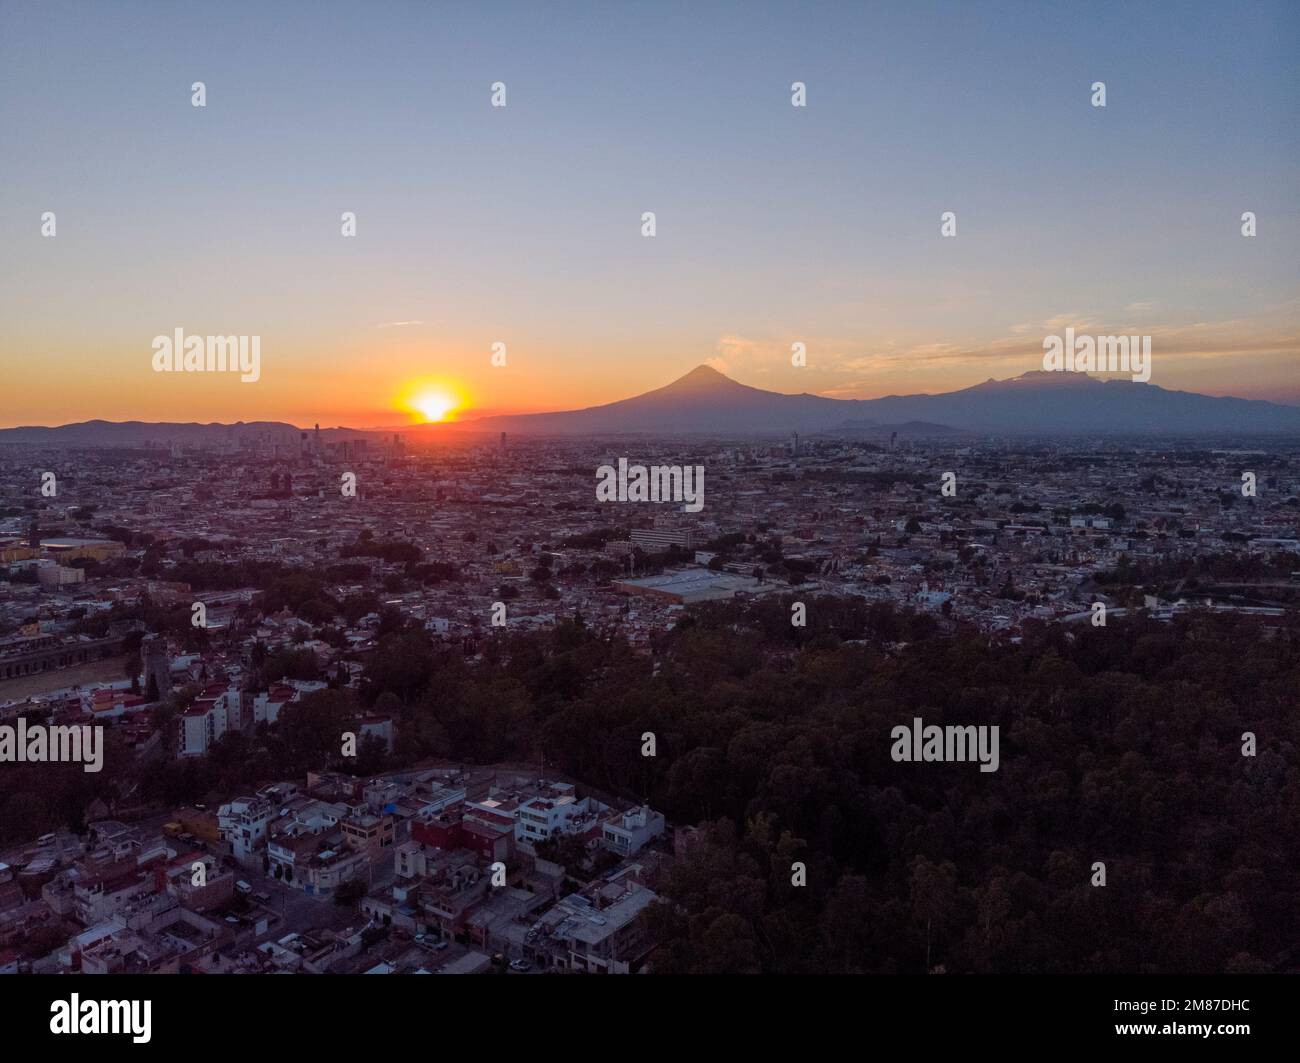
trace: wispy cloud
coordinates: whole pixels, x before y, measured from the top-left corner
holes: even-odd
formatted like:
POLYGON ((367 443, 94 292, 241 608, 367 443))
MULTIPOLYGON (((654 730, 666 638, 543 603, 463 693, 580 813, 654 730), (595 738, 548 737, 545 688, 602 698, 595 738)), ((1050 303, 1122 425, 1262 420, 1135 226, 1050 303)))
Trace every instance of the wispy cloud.
MULTIPOLYGON (((1153 350, 1162 358, 1178 357, 1199 359, 1226 358, 1270 354, 1300 353, 1300 330, 1291 325, 1261 329, 1257 323, 1236 320, 1200 322, 1189 325, 1141 326, 1141 333, 1152 337, 1153 350)), ((1042 357, 1042 339, 1039 335, 1016 336, 968 344, 930 343, 883 349, 866 354, 838 359, 833 371, 856 374, 906 368, 918 370, 977 363, 1037 361, 1042 357)), ((1087 327, 1094 335, 1129 334, 1137 330, 1137 326, 1124 322, 1101 325, 1089 322, 1087 327)), ((1057 329, 1073 324, 1077 332, 1082 326, 1070 315, 1061 315, 1044 326, 1057 329)))
POLYGON ((1093 320, 1074 312, 1068 312, 1053 316, 1042 323, 1043 328, 1053 330, 1069 327, 1073 327, 1077 330, 1089 328, 1094 324, 1093 320))
POLYGON ((780 365, 789 365, 790 347, 783 348, 771 343, 763 343, 733 334, 724 334, 717 339, 716 353, 704 363, 721 372, 730 374, 737 371, 766 372, 780 365))

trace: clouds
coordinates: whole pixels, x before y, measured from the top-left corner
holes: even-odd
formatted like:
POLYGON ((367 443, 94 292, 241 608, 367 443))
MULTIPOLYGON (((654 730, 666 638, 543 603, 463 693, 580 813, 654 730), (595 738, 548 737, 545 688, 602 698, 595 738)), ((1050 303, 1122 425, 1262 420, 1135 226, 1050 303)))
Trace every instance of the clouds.
POLYGON ((1072 326, 1076 331, 1083 331, 1089 329, 1095 324, 1094 320, 1075 312, 1056 314, 1042 323, 1042 329, 1052 332, 1072 326))
POLYGON ((789 366, 790 349, 788 345, 783 348, 774 342, 761 342, 732 334, 725 334, 717 338, 715 355, 705 360, 705 364, 728 375, 738 372, 751 373, 761 373, 770 372, 779 366, 789 366))
POLYGON ((769 373, 773 376, 766 386, 785 391, 808 391, 832 397, 865 398, 891 393, 902 394, 956 390, 992 377, 1002 379, 1041 369, 1044 338, 1073 327, 1077 334, 1151 336, 1153 356, 1160 366, 1162 385, 1204 389, 1206 371, 1222 376, 1229 361, 1257 359, 1275 369, 1295 358, 1300 365, 1300 322, 1289 307, 1268 321, 1233 319, 1162 325, 1149 320, 1160 309, 1157 301, 1133 301, 1113 316, 1095 317, 1072 311, 1054 314, 1039 322, 1021 322, 1007 326, 1005 334, 959 340, 932 340, 903 337, 875 338, 799 337, 808 347, 808 368, 791 368, 789 345, 782 340, 723 335, 716 340, 716 352, 706 364, 737 378, 769 373))

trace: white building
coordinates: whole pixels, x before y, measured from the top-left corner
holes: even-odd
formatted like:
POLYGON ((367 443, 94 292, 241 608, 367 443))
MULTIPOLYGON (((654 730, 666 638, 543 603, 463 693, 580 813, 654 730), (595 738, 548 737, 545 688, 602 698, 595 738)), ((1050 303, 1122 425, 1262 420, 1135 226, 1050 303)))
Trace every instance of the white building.
POLYGON ((621 813, 614 813, 602 824, 601 845, 622 856, 634 854, 655 838, 663 835, 665 830, 665 820, 663 815, 646 806, 640 806, 621 813))
POLYGON ((260 797, 242 797, 221 806, 218 811, 218 824, 222 840, 228 844, 235 859, 242 864, 249 864, 258 860, 267 840, 269 824, 276 818, 276 812, 269 801, 260 797))
POLYGON ((206 754, 231 727, 231 720, 238 721, 240 714, 240 692, 235 688, 210 687, 204 691, 180 717, 178 753, 181 757, 200 756, 206 754))
POLYGON ((259 693, 253 698, 253 724, 265 723, 274 724, 284 706, 296 698, 293 688, 283 685, 277 685, 268 691, 259 693))
POLYGON ((521 801, 516 811, 515 835, 516 841, 532 845, 549 838, 557 832, 577 833, 594 824, 594 815, 606 807, 590 798, 577 799, 573 784, 548 783, 542 793, 521 801))

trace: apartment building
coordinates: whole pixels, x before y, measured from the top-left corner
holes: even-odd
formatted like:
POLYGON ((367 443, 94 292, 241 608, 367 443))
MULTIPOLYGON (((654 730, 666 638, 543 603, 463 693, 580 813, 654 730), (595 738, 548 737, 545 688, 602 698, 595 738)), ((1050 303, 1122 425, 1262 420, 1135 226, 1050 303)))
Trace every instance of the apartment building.
POLYGON ((352 814, 341 820, 339 824, 345 844, 355 851, 373 855, 394 845, 396 822, 395 817, 390 814, 377 815, 365 812, 352 814))
POLYGON ((237 798, 231 802, 221 805, 218 811, 218 821, 221 840, 229 847, 231 855, 242 865, 252 865, 260 860, 265 849, 270 825, 277 816, 277 811, 268 800, 259 796, 237 798))
POLYGON ((560 969, 599 974, 630 974, 654 946, 639 916, 658 898, 655 893, 631 879, 624 878, 606 884, 587 895, 575 894, 561 900, 535 925, 529 950, 544 962, 560 969))
POLYGON ((240 691, 233 686, 212 685, 206 688, 180 716, 178 731, 178 755, 182 757, 202 756, 211 750, 215 743, 229 731, 237 729, 241 718, 240 691))
POLYGON ((530 846, 549 838, 557 832, 580 833, 594 826, 596 814, 607 807, 588 797, 578 798, 574 785, 566 783, 540 781, 530 792, 501 798, 493 797, 470 805, 471 810, 488 814, 509 814, 514 818, 515 842, 530 846))

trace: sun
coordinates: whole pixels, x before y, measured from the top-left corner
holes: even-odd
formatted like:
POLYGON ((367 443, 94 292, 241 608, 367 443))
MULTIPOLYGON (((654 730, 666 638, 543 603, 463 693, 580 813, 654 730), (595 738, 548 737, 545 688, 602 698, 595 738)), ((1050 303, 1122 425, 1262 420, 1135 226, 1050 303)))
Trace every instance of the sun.
POLYGON ((454 421, 467 406, 468 400, 466 390, 458 381, 445 377, 427 376, 406 381, 394 397, 395 406, 409 415, 415 424, 440 424, 454 421))
POLYGON ((445 394, 440 392, 420 392, 412 401, 412 406, 430 423, 443 421, 456 405, 455 401, 445 394))
POLYGON ((464 390, 458 383, 444 378, 426 378, 407 381, 395 397, 395 406, 410 415, 414 423, 431 424, 441 423, 454 420, 458 412, 464 408, 466 402, 464 390))

